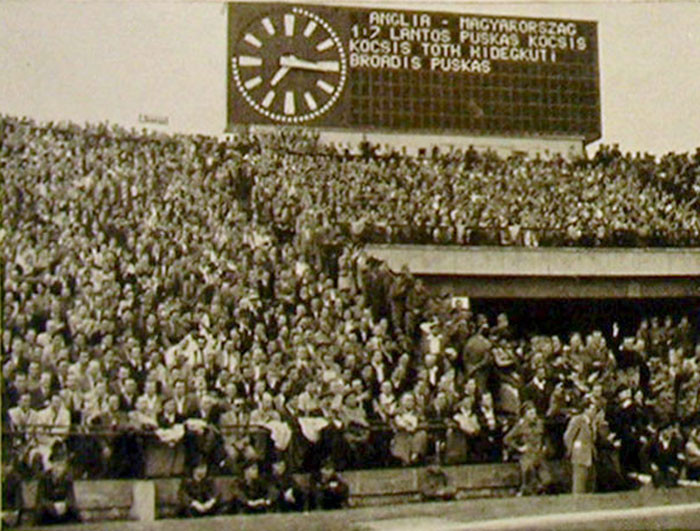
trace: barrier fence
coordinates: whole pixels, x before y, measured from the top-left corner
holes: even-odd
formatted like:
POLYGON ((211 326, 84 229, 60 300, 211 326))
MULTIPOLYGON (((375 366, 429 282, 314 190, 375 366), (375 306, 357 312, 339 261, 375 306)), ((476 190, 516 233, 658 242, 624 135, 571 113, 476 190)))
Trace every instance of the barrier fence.
MULTIPOLYGON (((181 425, 169 428, 138 429, 134 428, 105 429, 79 425, 59 427, 38 424, 23 430, 3 430, 3 450, 14 456, 27 477, 32 477, 51 456, 55 442, 64 443, 68 458, 82 478, 123 478, 176 477, 186 473, 195 453, 206 451, 218 466, 224 460, 223 473, 239 470, 234 462, 252 458, 245 451, 246 446, 254 449, 253 458, 263 464, 282 458, 289 461, 296 472, 309 472, 318 467, 324 459, 331 458, 337 467, 344 470, 355 469, 382 468, 402 465, 394 454, 397 445, 404 445, 409 454, 414 443, 420 456, 409 464, 458 464, 512 461, 507 449, 502 446, 503 426, 491 431, 485 427, 470 435, 461 430, 456 423, 434 422, 421 423, 411 430, 403 430, 385 423, 372 422, 364 426, 340 427, 330 424, 311 434, 303 430, 298 422, 287 425, 288 432, 277 424, 267 425, 227 425, 217 426, 197 421, 193 425, 186 421, 181 425)), ((551 432, 563 429, 559 423, 548 423, 551 432)))

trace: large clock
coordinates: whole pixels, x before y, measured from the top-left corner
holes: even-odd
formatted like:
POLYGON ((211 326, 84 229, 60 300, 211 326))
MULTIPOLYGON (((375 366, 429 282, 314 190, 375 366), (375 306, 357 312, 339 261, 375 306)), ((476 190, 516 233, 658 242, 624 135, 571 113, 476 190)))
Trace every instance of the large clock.
POLYGON ((231 62, 233 79, 237 89, 246 102, 259 114, 279 123, 296 124, 310 121, 324 114, 336 103, 344 88, 347 75, 347 59, 341 40, 328 22, 318 15, 303 8, 291 7, 269 12, 256 18, 243 28, 233 47, 231 62))

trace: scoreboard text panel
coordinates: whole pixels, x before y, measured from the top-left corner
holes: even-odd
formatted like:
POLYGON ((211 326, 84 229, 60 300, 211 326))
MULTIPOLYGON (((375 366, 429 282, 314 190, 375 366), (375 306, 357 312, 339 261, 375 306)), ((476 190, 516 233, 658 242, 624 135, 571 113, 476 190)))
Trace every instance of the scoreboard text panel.
POLYGON ((335 128, 504 135, 581 137, 591 141, 600 137, 600 104, 596 23, 569 20, 285 4, 242 4, 229 4, 229 124, 302 124, 335 128))

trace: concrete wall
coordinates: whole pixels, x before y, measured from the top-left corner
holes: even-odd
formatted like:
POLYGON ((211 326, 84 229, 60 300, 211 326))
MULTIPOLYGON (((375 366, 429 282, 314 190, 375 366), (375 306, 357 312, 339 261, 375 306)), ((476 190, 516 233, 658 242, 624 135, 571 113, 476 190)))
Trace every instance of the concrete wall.
MULTIPOLYGON (((140 516, 133 510, 136 505, 151 505, 150 517, 156 514, 160 519, 175 516, 180 478, 163 478, 147 480, 80 480, 75 482, 76 501, 83 520, 91 521, 135 519, 140 516), (145 494, 143 486, 150 486, 145 494)), ((353 507, 372 506, 421 501, 421 484, 427 470, 423 467, 411 468, 365 470, 343 472, 343 476, 349 484, 351 496, 349 504, 353 507)), ((449 478, 449 482, 457 489, 459 498, 490 497, 509 496, 515 494, 520 483, 519 465, 513 463, 465 465, 443 467, 449 478)), ((564 462, 551 462, 547 464, 555 484, 567 487, 570 472, 564 462)), ((23 483, 24 508, 32 511, 35 507, 37 481, 23 483)), ((231 497, 234 477, 217 477, 215 481, 217 489, 224 500, 231 497)), ((308 485, 308 476, 299 474, 297 478, 302 485, 308 485)))
POLYGON ((438 276, 422 277, 426 285, 432 292, 439 293, 448 292, 454 296, 462 296, 474 298, 503 299, 503 298, 540 299, 650 299, 700 297, 700 277, 690 278, 605 278, 601 277, 585 278, 547 277, 490 277, 438 276))
POLYGON ((536 276, 547 277, 611 277, 624 278, 677 277, 700 277, 700 249, 660 248, 599 248, 535 248, 513 247, 478 247, 399 245, 373 245, 366 248, 371 255, 388 262, 392 269, 397 270, 407 264, 413 273, 421 275, 476 276, 497 277, 501 276, 514 277, 536 276))
POLYGON ((633 249, 535 248, 511 247, 467 247, 404 245, 376 245, 366 247, 371 255, 386 261, 394 271, 407 264, 412 273, 422 278, 428 287, 435 292, 448 292, 455 296, 465 296, 475 298, 663 298, 700 297, 700 249, 675 249, 671 248, 633 249))

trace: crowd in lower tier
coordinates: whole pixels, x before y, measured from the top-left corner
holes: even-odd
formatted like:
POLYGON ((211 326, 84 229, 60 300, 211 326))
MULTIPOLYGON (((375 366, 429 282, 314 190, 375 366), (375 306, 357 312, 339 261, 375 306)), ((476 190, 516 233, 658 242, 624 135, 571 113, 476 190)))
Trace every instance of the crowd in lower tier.
POLYGON ((680 318, 649 317, 630 338, 607 337, 596 331, 577 333, 575 323, 566 337, 516 334, 504 313, 494 321, 453 303, 452 298, 433 294, 406 270, 393 271, 361 250, 378 226, 391 241, 462 243, 473 221, 514 214, 499 230, 531 224, 517 217, 531 212, 535 225, 550 216, 567 234, 561 245, 582 243, 616 244, 610 234, 642 236, 677 245, 692 244, 699 222, 693 201, 684 202, 653 179, 654 171, 676 172, 678 186, 692 188, 693 156, 645 162, 603 150, 591 161, 501 159, 469 152, 422 159, 369 153, 356 157, 314 149, 301 153, 256 137, 224 142, 201 136, 137 134, 109 126, 42 125, 3 116, 0 169, 5 179, 1 240, 4 264, 2 382, 3 453, 21 477, 37 477, 50 471, 55 444, 63 445, 74 477, 139 477, 148 474, 148 448, 157 444, 179 450, 188 470, 206 461, 208 473, 242 475, 254 462, 265 479, 282 459, 289 471, 318 474, 327 458, 339 469, 442 463, 500 462, 516 459, 529 445, 511 433, 530 410, 542 424, 542 456, 551 460, 567 456, 565 432, 572 418, 593 403, 600 445, 609 444, 606 488, 625 487, 630 473, 651 474, 659 484, 673 484, 681 474, 697 478, 700 364, 696 314, 680 318), (426 241, 414 233, 420 222, 399 230, 388 214, 426 220, 426 241), (560 205, 575 206, 571 223, 561 217, 560 205), (537 195, 522 188, 526 182, 539 183, 537 195), (416 198, 428 210, 416 212, 416 198), (596 227, 595 236, 579 228, 596 227))

